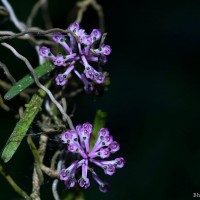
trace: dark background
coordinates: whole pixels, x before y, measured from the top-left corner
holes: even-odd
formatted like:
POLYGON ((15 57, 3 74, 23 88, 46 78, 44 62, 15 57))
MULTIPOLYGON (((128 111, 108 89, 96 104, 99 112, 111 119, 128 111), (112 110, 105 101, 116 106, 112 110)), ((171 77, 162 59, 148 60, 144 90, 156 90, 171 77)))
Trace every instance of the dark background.
MULTIPOLYGON (((112 190, 106 194, 100 193, 96 184, 92 183, 91 188, 85 191, 86 200, 116 200, 120 199, 129 200, 186 200, 193 199, 193 193, 200 192, 200 125, 199 121, 200 107, 200 15, 200 2, 195 0, 181 1, 168 1, 156 0, 146 1, 142 0, 138 1, 101 0, 105 13, 107 38, 106 42, 112 46, 113 51, 105 68, 110 73, 111 83, 109 90, 104 97, 95 99, 84 95, 77 99, 77 110, 74 121, 78 123, 87 121, 92 122, 97 108, 100 108, 108 113, 107 126, 116 139, 121 145, 121 151, 115 156, 123 156, 126 160, 126 166, 111 177, 102 174, 101 178, 108 181, 112 184, 112 190)), ((20 186, 29 191, 31 187, 32 155, 23 149, 28 149, 25 140, 13 158, 6 166, 7 171, 16 179, 20 186)), ((66 28, 74 16, 71 10, 76 1, 57 1, 49 0, 50 11, 55 27, 66 28)), ((0 46, 0 60, 10 67, 18 80, 28 71, 22 62, 15 59, 9 51, 0 46)), ((0 131, 1 137, 0 144, 2 149, 16 122, 11 115, 1 110, 0 115, 1 126, 0 131)), ((31 8, 35 1, 13 0, 11 2, 20 20, 26 20, 31 8)), ((4 179, 0 175, 0 199, 5 200, 17 199, 18 195, 13 191, 4 179)), ((15 47, 30 59, 33 64, 37 65, 37 58, 27 42, 17 41, 15 47)), ((89 9, 84 18, 82 25, 89 32, 92 28, 97 27, 97 16, 93 10, 89 9)), ((51 193, 43 189, 43 199, 51 199, 51 193)), ((1 29, 12 28, 11 22, 9 25, 0 25, 1 29)), ((35 21, 36 26, 42 22, 39 17, 35 21)), ((47 179, 46 185, 51 186, 47 179)))

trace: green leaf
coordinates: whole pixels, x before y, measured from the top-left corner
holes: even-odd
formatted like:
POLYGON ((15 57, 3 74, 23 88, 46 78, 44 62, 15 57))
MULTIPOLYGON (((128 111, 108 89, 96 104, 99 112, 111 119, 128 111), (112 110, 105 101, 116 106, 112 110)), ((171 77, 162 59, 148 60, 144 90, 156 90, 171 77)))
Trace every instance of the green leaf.
MULTIPOLYGON (((22 140, 26 134, 28 130, 34 119, 38 113, 41 109, 41 106, 43 102, 43 100, 46 94, 46 92, 39 88, 38 93, 34 94, 29 103, 25 105, 27 107, 26 108, 19 121, 16 125, 11 135, 8 140, 2 153, 1 158, 5 161, 3 162, 8 162, 12 157, 19 146, 22 140)), ((46 85, 46 87, 49 87, 50 85, 50 80, 46 85)))
POLYGON ((95 145, 94 144, 98 137, 98 133, 101 128, 105 126, 107 115, 107 113, 102 111, 103 110, 97 110, 94 121, 93 126, 93 131, 90 144, 90 148, 91 148, 95 145))
MULTIPOLYGON (((10 100, 11 99, 17 95, 25 89, 34 83, 34 79, 31 74, 30 72, 29 74, 24 77, 17 82, 15 84, 5 95, 4 97, 6 100, 10 100)), ((47 62, 43 64, 34 69, 36 74, 38 78, 38 79, 50 72, 54 70, 56 68, 51 63, 47 62)))

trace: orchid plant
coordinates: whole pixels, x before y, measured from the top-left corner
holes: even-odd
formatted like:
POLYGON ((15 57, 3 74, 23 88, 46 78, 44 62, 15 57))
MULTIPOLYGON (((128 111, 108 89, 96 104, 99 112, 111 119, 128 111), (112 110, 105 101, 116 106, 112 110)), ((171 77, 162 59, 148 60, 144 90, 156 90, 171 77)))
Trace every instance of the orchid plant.
MULTIPOLYGON (((66 190, 71 190, 79 185, 79 194, 83 200, 84 198, 81 190, 89 188, 90 184, 89 173, 97 183, 101 192, 107 192, 110 188, 110 184, 101 180, 96 172, 96 166, 101 167, 105 174, 111 176, 115 173, 117 169, 124 167, 125 161, 123 157, 108 160, 109 157, 120 149, 119 143, 115 141, 107 128, 105 128, 106 117, 106 113, 100 110, 97 110, 94 122, 88 122, 74 126, 72 118, 76 113, 74 110, 70 115, 67 110, 67 105, 74 100, 73 96, 84 95, 90 95, 97 96, 109 86, 109 74, 104 70, 104 66, 108 61, 108 57, 112 51, 111 47, 105 43, 105 34, 101 31, 103 26, 102 19, 100 21, 100 29, 95 28, 88 34, 81 27, 79 18, 69 25, 67 29, 53 28, 46 30, 31 26, 34 17, 40 7, 45 8, 47 23, 51 24, 49 18, 47 7, 47 1, 37 1, 42 4, 35 4, 26 24, 19 21, 10 3, 6 0, 2 0, 1 12, 9 16, 11 21, 20 32, 16 33, 5 31, 0 31, 0 46, 8 49, 18 58, 23 61, 31 72, 17 82, 4 63, 0 62, 0 66, 4 71, 11 84, 1 79, 0 82, 7 86, 7 91, 4 96, 5 102, 1 96, 1 108, 9 112, 14 110, 7 105, 7 101, 11 100, 18 95, 25 100, 25 105, 19 105, 19 110, 18 121, 13 131, 3 149, 1 157, 5 163, 9 162, 16 152, 23 139, 26 138, 34 159, 34 167, 32 175, 32 191, 30 195, 22 189, 12 177, 7 175, 5 171, 6 164, 0 164, 0 172, 19 195, 25 199, 41 199, 41 193, 40 188, 45 186, 44 179, 44 174, 52 179, 52 195, 55 200, 59 200, 61 195, 58 186, 59 182, 64 182, 66 190), (39 59, 39 66, 35 67, 15 48, 5 41, 13 39, 24 39, 30 41, 34 46, 39 59), (48 154, 48 142, 51 138, 57 144, 54 150, 54 155, 50 157, 51 162, 51 166, 47 166, 44 159, 48 154), (40 130, 39 138, 35 139, 36 134, 31 134, 30 127, 36 124, 37 130, 40 130), (47 37, 41 40, 40 37, 47 37)), ((97 5, 102 8, 95 0, 87 0, 80 5, 86 9, 89 5, 97 5)), ((68 192, 63 199, 68 200, 68 192)), ((77 188, 74 194, 74 200, 77 193, 77 188)), ((99 8, 96 12, 103 12, 99 8)), ((89 121, 86 117, 85 121, 89 121)))

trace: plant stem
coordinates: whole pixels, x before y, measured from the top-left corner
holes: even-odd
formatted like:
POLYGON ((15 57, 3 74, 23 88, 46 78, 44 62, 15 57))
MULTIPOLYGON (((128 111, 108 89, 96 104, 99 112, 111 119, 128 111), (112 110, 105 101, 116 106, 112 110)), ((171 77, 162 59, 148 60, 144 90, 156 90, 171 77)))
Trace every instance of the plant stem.
POLYGON ((0 173, 8 182, 17 193, 25 199, 27 200, 31 200, 31 199, 25 191, 20 188, 12 178, 10 175, 6 174, 4 170, 2 165, 0 165, 0 173))

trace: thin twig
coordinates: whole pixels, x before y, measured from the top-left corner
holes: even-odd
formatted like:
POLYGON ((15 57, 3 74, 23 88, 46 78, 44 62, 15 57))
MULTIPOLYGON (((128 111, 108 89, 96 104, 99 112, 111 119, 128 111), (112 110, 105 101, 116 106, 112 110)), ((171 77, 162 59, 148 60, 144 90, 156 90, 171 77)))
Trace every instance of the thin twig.
POLYGON ((76 6, 79 8, 77 15, 77 17, 75 21, 76 22, 81 23, 81 20, 82 22, 84 12, 86 11, 88 7, 91 3, 91 0, 85 0, 81 2, 77 2, 76 6))
POLYGON ((66 98, 62 97, 61 100, 62 105, 65 112, 67 112, 67 105, 66 98))
POLYGON ((26 27, 26 26, 23 22, 19 21, 12 7, 8 1, 6 0, 1 0, 3 4, 7 10, 10 16, 11 21, 12 21, 17 28, 21 31, 24 31, 26 27))
POLYGON ((77 95, 82 92, 84 91, 82 90, 84 89, 80 88, 76 90, 65 96, 68 98, 71 98, 77 95))
POLYGON ((4 73, 11 82, 13 84, 17 83, 16 82, 16 81, 9 71, 7 67, 4 63, 0 62, 0 69, 1 67, 4 71, 4 73))
POLYGON ((49 29, 53 27, 52 24, 48 11, 48 1, 46 0, 38 0, 33 7, 27 20, 27 26, 30 27, 32 26, 32 23, 34 18, 37 14, 40 8, 41 8, 43 12, 42 12, 45 25, 46 28, 49 29))
POLYGON ((33 7, 27 20, 27 26, 29 27, 33 26, 32 25, 33 20, 37 14, 39 10, 45 2, 47 0, 38 0, 33 7))
POLYGON ((76 110, 76 104, 74 104, 73 108, 70 115, 71 119, 73 117, 76 110))
MULTIPOLYGON (((57 179, 55 179, 52 184, 52 192, 55 200, 60 200, 57 189, 58 184, 59 180, 57 179)), ((60 160, 57 164, 57 171, 60 171, 62 167, 62 160, 60 160)))
MULTIPOLYGON (((56 125, 61 125, 61 121, 57 115, 57 112, 56 114, 57 108, 56 111, 55 110, 55 105, 53 104, 52 103, 50 107, 50 103, 48 99, 45 101, 45 108, 48 113, 52 118, 53 120, 56 125)), ((63 107, 63 109, 65 112, 66 113, 65 109, 63 107)), ((54 97, 56 98, 55 95, 54 97)))
POLYGON ((27 140, 28 143, 34 157, 35 162, 34 167, 32 178, 32 193, 31 195, 32 199, 40 200, 40 187, 42 184, 44 180, 43 175, 41 168, 41 162, 39 153, 35 145, 32 140, 31 135, 28 135, 27 140))
POLYGON ((51 168, 48 167, 44 165, 42 165, 41 168, 44 173, 53 178, 59 178, 59 172, 51 169, 51 168))
MULTIPOLYGON (((28 36, 19 36, 21 37, 17 37, 17 39, 28 40, 35 44, 36 45, 55 45, 55 43, 51 42, 53 41, 43 40, 37 40, 31 36, 27 37, 28 36)), ((10 36, 13 35, 17 34, 11 31, 0 31, 0 35, 4 35, 2 36, 8 35, 10 36)))
POLYGON ((2 6, 0 6, 0 15, 7 16, 8 14, 8 12, 6 8, 2 6))
POLYGON ((97 12, 99 20, 99 26, 101 31, 104 32, 105 28, 105 22, 103 10, 101 5, 96 2, 98 1, 94 0, 91 0, 91 4, 93 7, 97 12))
POLYGON ((23 106, 20 106, 18 110, 19 116, 21 118, 24 112, 24 110, 23 106))
POLYGON ((54 27, 53 26, 48 10, 48 0, 46 0, 44 4, 42 5, 42 9, 43 13, 42 11, 43 16, 44 24, 45 22, 45 27, 46 29, 50 29, 54 27))
POLYGON ((34 157, 35 162, 35 166, 38 176, 40 185, 42 184, 44 180, 42 172, 40 167, 42 162, 39 152, 36 147, 32 140, 32 139, 31 135, 28 135, 27 140, 28 143, 34 157))
POLYGON ((50 90, 45 87, 45 86, 40 83, 34 70, 32 66, 29 61, 25 57, 20 54, 10 45, 6 43, 2 43, 3 46, 11 50, 15 56, 22 60, 26 65, 30 71, 35 81, 35 82, 39 88, 40 88, 46 92, 51 100, 56 106, 63 116, 67 121, 69 126, 71 129, 75 129, 72 122, 70 117, 66 114, 62 107, 59 103, 54 97, 50 90))
MULTIPOLYGON (((28 37, 24 36, 19 36, 21 37, 17 37, 17 39, 28 40, 32 42, 36 45, 53 45, 51 46, 55 45, 55 43, 51 41, 47 40, 37 40, 31 36, 28 37)), ((17 34, 11 31, 0 31, 0 36, 2 35, 4 36, 6 35, 9 36, 17 34)))
POLYGON ((38 150, 41 162, 42 164, 45 155, 47 144, 48 139, 47 135, 41 135, 40 138, 39 145, 39 149, 38 150))
POLYGON ((56 159, 57 159, 60 154, 60 150, 57 150, 52 157, 51 161, 51 165, 50 168, 54 170, 55 168, 56 159))
MULTIPOLYGON (((27 28, 27 27, 24 23, 20 22, 16 16, 12 7, 7 0, 2 0, 2 2, 7 9, 9 13, 11 21, 12 21, 17 28, 21 31, 25 31, 27 28)), ((35 47, 35 49, 38 55, 39 60, 39 64, 42 64, 44 62, 44 58, 38 54, 38 50, 39 48, 38 43, 35 47)), ((29 36, 31 35, 26 35, 24 36, 29 38, 29 39, 35 43, 37 43, 37 42, 34 37, 29 36)))
POLYGON ((40 186, 39 181, 40 183, 39 177, 37 172, 36 167, 34 167, 32 179, 32 184, 33 186, 32 191, 31 198, 35 200, 40 200, 40 186))
POLYGON ((27 193, 19 187, 16 183, 12 178, 10 175, 6 174, 4 170, 2 165, 0 165, 0 173, 8 182, 17 193, 22 197, 27 200, 31 200, 31 199, 27 193))
POLYGON ((35 145, 32 140, 31 136, 29 135, 28 134, 27 140, 34 157, 35 161, 35 164, 33 174, 33 187, 31 197, 38 200, 40 199, 40 188, 43 183, 44 180, 43 175, 41 168, 42 163, 46 149, 47 136, 41 135, 40 138, 40 146, 38 151, 35 145))
POLYGON ((95 0, 85 0, 81 2, 77 2, 76 6, 80 9, 78 9, 77 18, 76 17, 75 22, 81 23, 81 22, 83 18, 84 13, 90 5, 96 10, 98 16, 99 22, 99 26, 101 31, 104 32, 105 28, 105 22, 103 10, 101 5, 95 0))
POLYGON ((0 37, 0 42, 2 42, 4 40, 16 38, 20 37, 27 34, 34 34, 38 36, 48 35, 48 34, 56 32, 60 32, 67 35, 69 33, 74 36, 78 41, 79 39, 75 34, 75 33, 68 30, 61 29, 59 28, 55 28, 47 30, 36 30, 31 28, 25 31, 23 31, 19 33, 13 34, 15 35, 4 36, 0 37))
POLYGON ((7 111, 7 112, 11 110, 11 108, 5 104, 1 95, 0 96, 0 107, 6 111, 7 111))

